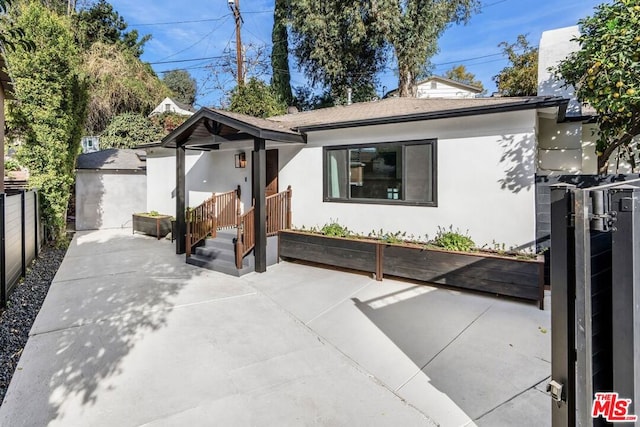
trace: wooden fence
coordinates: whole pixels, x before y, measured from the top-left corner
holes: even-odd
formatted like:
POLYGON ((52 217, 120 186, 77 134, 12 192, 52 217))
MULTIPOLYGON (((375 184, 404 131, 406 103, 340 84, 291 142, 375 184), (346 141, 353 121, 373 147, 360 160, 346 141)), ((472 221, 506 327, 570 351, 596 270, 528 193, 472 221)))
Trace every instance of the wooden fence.
POLYGON ((0 192, 0 305, 4 308, 8 297, 21 278, 25 276, 27 267, 38 255, 41 245, 41 232, 39 208, 37 191, 22 191, 18 194, 10 195, 0 192))

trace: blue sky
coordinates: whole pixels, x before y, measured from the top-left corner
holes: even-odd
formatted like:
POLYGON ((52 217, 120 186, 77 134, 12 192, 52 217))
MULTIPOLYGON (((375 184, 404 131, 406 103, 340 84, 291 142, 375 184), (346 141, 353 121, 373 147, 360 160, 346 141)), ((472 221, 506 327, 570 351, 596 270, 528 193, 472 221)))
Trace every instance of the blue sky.
MULTIPOLYGON (((197 80, 200 94, 196 104, 200 106, 220 106, 225 94, 215 88, 213 74, 207 66, 213 60, 200 58, 221 57, 226 50, 235 49, 235 25, 226 0, 191 0, 187 1, 165 0, 110 0, 111 5, 125 18, 131 29, 136 29, 142 34, 150 34, 154 37, 145 46, 145 52, 142 59, 150 63, 160 76, 163 71, 185 67, 197 80)), ((496 89, 492 79, 507 63, 497 46, 502 41, 514 42, 519 34, 527 34, 530 42, 537 46, 541 33, 545 30, 575 25, 579 19, 592 14, 593 8, 606 0, 484 0, 482 12, 473 16, 468 24, 451 26, 439 41, 440 51, 432 60, 435 65, 434 74, 441 74, 454 65, 463 64, 482 81, 489 94, 496 89)), ((268 53, 271 48, 271 29, 273 21, 273 0, 240 0, 240 8, 244 21, 241 34, 243 45, 265 45, 268 53)), ((397 87, 397 75, 390 69, 380 76, 379 93, 397 87)), ((305 76, 298 72, 295 64, 291 62, 292 86, 302 86, 307 84, 305 76)), ((218 80, 229 89, 233 87, 233 80, 231 76, 219 73, 218 80)))

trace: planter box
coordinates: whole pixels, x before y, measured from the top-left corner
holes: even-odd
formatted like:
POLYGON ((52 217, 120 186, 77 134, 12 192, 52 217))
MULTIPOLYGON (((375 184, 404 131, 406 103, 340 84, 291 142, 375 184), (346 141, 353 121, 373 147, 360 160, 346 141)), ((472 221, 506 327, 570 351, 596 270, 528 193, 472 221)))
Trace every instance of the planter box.
POLYGON ((280 231, 279 236, 279 256, 285 258, 291 258, 351 269, 375 273, 377 279, 381 281, 382 275, 379 266, 377 252, 381 246, 377 242, 324 236, 310 233, 285 231, 280 231))
POLYGON ((542 257, 532 260, 481 253, 466 253, 399 245, 393 245, 375 241, 338 238, 300 232, 282 231, 279 236, 279 256, 375 273, 378 280, 382 279, 383 275, 388 275, 512 297, 535 301, 543 310, 544 286, 544 261, 542 257))
POLYGON ((542 257, 532 260, 520 259, 511 257, 479 253, 468 253, 408 247, 397 245, 387 245, 384 249, 382 262, 384 274, 433 283, 491 293, 506 296, 521 298, 538 302, 540 309, 543 309, 544 287, 544 261, 542 257))
POLYGON ((164 237, 172 231, 171 221, 172 217, 168 215, 150 216, 143 214, 133 214, 132 218, 133 230, 134 234, 137 231, 146 234, 154 236, 160 239, 164 237))

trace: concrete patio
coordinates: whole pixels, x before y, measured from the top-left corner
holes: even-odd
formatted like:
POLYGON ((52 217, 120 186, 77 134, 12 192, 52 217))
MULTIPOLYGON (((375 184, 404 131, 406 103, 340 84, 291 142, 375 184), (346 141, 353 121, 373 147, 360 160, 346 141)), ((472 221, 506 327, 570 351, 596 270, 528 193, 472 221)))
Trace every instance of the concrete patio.
POLYGON ((264 273, 235 278, 184 264, 184 257, 175 255, 172 244, 120 229, 77 233, 35 323, 0 412, 0 426, 38 426, 335 425, 550 426, 550 400, 544 390, 550 369, 549 311, 540 311, 532 304, 390 280, 376 282, 369 276, 282 262, 264 273))

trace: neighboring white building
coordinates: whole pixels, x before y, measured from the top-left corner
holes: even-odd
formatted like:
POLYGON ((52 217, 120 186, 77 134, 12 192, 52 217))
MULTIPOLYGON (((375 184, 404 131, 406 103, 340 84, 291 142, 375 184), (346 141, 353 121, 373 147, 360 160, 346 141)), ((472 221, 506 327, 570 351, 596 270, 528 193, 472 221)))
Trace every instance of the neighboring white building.
MULTIPOLYGON (((432 76, 417 83, 416 98, 474 98, 482 94, 483 89, 478 87, 462 83, 446 78, 438 76, 432 76)), ((384 98, 393 97, 397 97, 398 90, 394 89, 386 94, 384 98)))
POLYGON ((171 98, 167 97, 148 115, 151 116, 164 113, 172 113, 189 116, 194 114, 195 110, 194 110, 193 106, 176 101, 171 98))
POLYGON ((100 150, 99 145, 99 139, 101 139, 97 136, 86 136, 82 138, 81 143, 82 152, 83 154, 95 152, 100 150))

